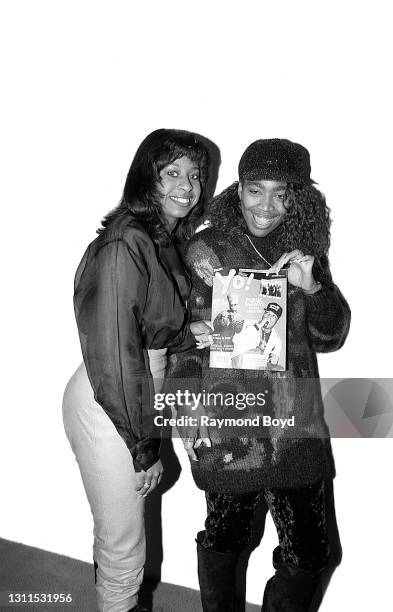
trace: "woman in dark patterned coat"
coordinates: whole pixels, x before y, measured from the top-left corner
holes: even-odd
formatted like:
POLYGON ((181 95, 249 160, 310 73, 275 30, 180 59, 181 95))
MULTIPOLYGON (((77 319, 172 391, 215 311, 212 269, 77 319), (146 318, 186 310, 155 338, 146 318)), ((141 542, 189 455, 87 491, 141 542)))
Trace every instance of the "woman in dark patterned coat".
MULTIPOLYGON (((349 331, 350 311, 346 301, 332 279, 328 261, 330 234, 329 210, 321 193, 313 184, 308 150, 287 140, 274 139, 256 141, 244 152, 239 165, 239 182, 232 185, 211 202, 209 215, 210 227, 195 235, 187 245, 185 260, 192 274, 192 291, 189 303, 194 320, 211 321, 212 280, 215 269, 245 268, 277 271, 288 265, 287 368, 285 372, 209 368, 208 338, 201 334, 199 347, 171 358, 167 389, 181 388, 196 393, 220 393, 224 396, 263 392, 266 402, 258 413, 276 418, 294 418, 294 428, 270 426, 263 431, 236 427, 232 430, 216 427, 180 428, 197 486, 206 491, 208 513, 204 531, 198 534, 198 571, 204 612, 233 610, 236 563, 240 552, 249 542, 254 511, 260 499, 264 495, 278 532, 279 544, 274 553, 275 576, 268 581, 262 609, 266 612, 298 612, 308 610, 317 590, 321 572, 329 563, 330 547, 326 524, 326 492, 336 474, 328 430, 324 417, 316 353, 339 350, 349 331)), ((240 416, 235 406, 217 402, 201 402, 196 412, 185 406, 178 407, 185 413, 213 418, 255 416, 256 408, 243 410, 240 416)))

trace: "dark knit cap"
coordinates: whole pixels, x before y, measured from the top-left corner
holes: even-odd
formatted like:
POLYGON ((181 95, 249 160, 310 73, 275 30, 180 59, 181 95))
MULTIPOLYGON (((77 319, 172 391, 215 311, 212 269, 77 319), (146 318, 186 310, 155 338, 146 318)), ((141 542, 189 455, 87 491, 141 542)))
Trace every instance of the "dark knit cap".
POLYGON ((244 152, 240 160, 238 169, 240 180, 282 180, 288 182, 310 185, 315 182, 310 177, 311 170, 310 157, 308 150, 300 144, 284 139, 264 139, 253 142, 244 152))

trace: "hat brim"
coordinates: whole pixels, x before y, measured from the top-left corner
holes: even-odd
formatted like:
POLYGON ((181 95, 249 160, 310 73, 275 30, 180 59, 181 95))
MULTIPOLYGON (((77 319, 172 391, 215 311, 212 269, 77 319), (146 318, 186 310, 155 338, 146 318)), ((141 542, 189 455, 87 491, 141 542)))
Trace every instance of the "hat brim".
POLYGON ((281 172, 270 168, 268 169, 261 169, 256 168, 247 172, 243 174, 239 177, 241 181, 246 180, 271 180, 284 181, 288 183, 292 183, 296 184, 307 185, 317 184, 314 180, 309 177, 300 176, 296 174, 286 173, 281 172))
POLYGON ((277 319, 278 318, 282 315, 282 310, 279 314, 273 310, 269 308, 265 308, 264 311, 267 312, 271 312, 276 315, 277 319))

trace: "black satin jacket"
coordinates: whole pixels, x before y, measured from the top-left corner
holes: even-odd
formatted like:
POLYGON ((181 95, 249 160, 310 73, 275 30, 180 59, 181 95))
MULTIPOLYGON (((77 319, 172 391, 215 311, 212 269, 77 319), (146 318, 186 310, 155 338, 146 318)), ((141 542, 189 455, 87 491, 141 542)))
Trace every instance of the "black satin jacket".
POLYGON ((146 349, 160 349, 168 347, 178 350, 188 349, 195 343, 187 322, 186 301, 190 292, 190 280, 174 246, 162 247, 156 244, 143 227, 126 214, 112 222, 88 247, 76 271, 74 299, 75 312, 83 356, 95 398, 111 419, 132 454, 136 471, 146 470, 159 459, 160 434, 154 426, 154 389, 146 349))

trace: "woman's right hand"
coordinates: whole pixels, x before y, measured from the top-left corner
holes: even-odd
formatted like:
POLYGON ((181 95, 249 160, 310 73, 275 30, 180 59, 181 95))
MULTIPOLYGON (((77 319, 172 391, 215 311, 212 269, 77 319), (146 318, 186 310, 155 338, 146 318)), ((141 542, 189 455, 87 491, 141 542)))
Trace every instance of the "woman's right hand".
POLYGON ((140 497, 145 497, 154 490, 161 480, 162 476, 164 470, 160 459, 158 461, 145 471, 136 472, 136 484, 135 489, 140 497))

